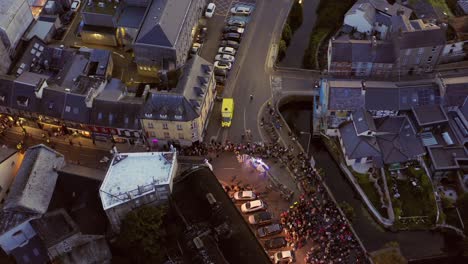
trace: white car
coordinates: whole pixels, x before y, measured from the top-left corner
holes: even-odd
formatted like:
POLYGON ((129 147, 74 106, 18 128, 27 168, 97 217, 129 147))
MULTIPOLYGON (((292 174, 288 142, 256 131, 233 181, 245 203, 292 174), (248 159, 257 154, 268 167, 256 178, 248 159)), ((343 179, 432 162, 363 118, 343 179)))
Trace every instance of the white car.
POLYGON ((235 57, 231 55, 223 54, 218 54, 217 56, 216 54, 215 60, 218 61, 233 62, 235 61, 235 57))
POLYGON ((265 203, 261 200, 255 200, 242 204, 241 207, 241 211, 244 213, 249 213, 258 211, 267 209, 265 203))
POLYGON ((236 54, 236 50, 234 48, 230 47, 220 47, 218 51, 218 53, 223 54, 225 54, 232 55, 232 56, 236 54))
POLYGON ((213 3, 209 3, 206 9, 205 13, 205 17, 209 18, 213 17, 216 7, 217 6, 213 3))
POLYGON ((234 193, 233 198, 238 201, 242 201, 255 200, 257 198, 256 194, 252 191, 241 191, 234 193))
POLYGON ((73 1, 70 7, 72 11, 77 11, 79 9, 81 2, 80 0, 77 0, 73 1))
POLYGON ((232 64, 231 62, 221 61, 215 61, 214 66, 215 68, 229 70, 232 68, 232 64))
POLYGON ((230 12, 234 15, 245 15, 247 16, 251 14, 252 10, 252 8, 247 6, 238 6, 231 8, 230 12))
POLYGON ((283 263, 287 262, 291 263, 294 262, 295 258, 294 254, 292 251, 288 250, 289 251, 283 251, 277 252, 273 255, 274 263, 283 263))

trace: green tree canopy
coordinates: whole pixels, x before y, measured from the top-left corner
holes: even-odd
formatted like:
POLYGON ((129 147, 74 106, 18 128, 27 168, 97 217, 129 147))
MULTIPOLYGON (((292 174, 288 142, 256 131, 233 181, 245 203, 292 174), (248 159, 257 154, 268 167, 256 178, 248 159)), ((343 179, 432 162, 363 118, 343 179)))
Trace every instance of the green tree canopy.
POLYGON ((129 213, 122 222, 121 228, 121 232, 118 238, 118 247, 126 251, 125 255, 129 257, 133 263, 163 263, 165 256, 163 244, 166 235, 163 226, 163 219, 167 212, 167 207, 163 207, 143 206, 129 213))

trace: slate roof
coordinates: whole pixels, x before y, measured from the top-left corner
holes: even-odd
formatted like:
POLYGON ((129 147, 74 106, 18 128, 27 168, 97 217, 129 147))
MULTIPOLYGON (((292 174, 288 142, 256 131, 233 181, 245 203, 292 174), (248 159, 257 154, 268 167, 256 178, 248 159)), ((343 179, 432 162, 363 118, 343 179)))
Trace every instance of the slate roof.
POLYGON ((118 22, 118 26, 121 27, 125 27, 138 29, 140 26, 143 20, 145 14, 146 8, 144 7, 130 6, 126 6, 123 10, 119 18, 118 22))
POLYGON ((465 103, 461 106, 463 107, 455 107, 450 109, 447 113, 451 130, 454 134, 458 142, 462 145, 464 145, 467 141, 468 143, 468 105, 465 99, 465 103))
POLYGON ((46 146, 41 144, 28 149, 21 164, 4 205, 4 210, 26 212, 44 214, 47 210, 57 179, 57 173, 53 167, 60 168, 64 163, 64 156, 46 146))
POLYGON ((65 99, 65 107, 63 111, 63 119, 74 122, 86 124, 89 123, 90 117, 91 108, 88 108, 85 101, 86 96, 79 94, 67 93, 65 99))
POLYGON ((349 87, 339 87, 333 86, 333 82, 328 82, 330 83, 329 96, 329 102, 328 106, 329 110, 336 110, 353 111, 358 109, 364 106, 364 96, 361 91, 361 88, 353 86, 349 87))
POLYGON ((465 99, 468 95, 468 77, 457 77, 455 78, 445 78, 444 77, 443 82, 445 85, 445 87, 444 104, 448 106, 459 106, 463 104, 465 100, 465 99))
POLYGON ((66 93, 59 91, 51 89, 45 88, 42 97, 40 106, 39 111, 44 115, 61 119, 64 108, 66 96, 66 93))
POLYGON ((136 38, 135 43, 139 43, 158 46, 170 47, 174 47, 178 39, 179 33, 185 21, 185 16, 191 4, 192 0, 179 0, 175 1, 165 0, 160 0, 156 1, 152 1, 151 5, 145 17, 142 25, 136 38))
POLYGON ((458 3, 457 4, 464 13, 464 14, 468 14, 468 1, 466 0, 460 0, 456 2, 458 3))
POLYGON ((12 104, 12 99, 14 82, 13 79, 6 76, 2 76, 0 79, 0 106, 5 106, 10 107, 12 104))
POLYGON ((367 131, 376 131, 376 129, 374 121, 372 116, 368 111, 363 108, 359 108, 359 109, 352 113, 352 117, 353 121, 357 134, 359 134, 363 133, 367 131))
POLYGON ((396 16, 398 10, 401 10, 405 16, 410 17, 412 10, 404 6, 397 3, 391 5, 385 0, 358 0, 347 13, 351 13, 358 9, 362 10, 366 14, 364 16, 369 23, 372 24, 377 21, 380 22, 387 22, 386 24, 389 25, 388 22, 385 18, 386 17, 396 16))
POLYGON ((34 219, 29 222, 47 248, 55 245, 61 242, 71 236, 79 232, 78 226, 76 225, 68 214, 64 209, 60 209, 48 213, 39 218, 34 219))
POLYGON ((35 93, 36 88, 40 87, 47 77, 45 76, 29 72, 24 72, 21 76, 17 78, 14 82, 12 101, 12 107, 17 109, 26 111, 35 113, 39 110, 40 100, 35 93))
POLYGON ((176 87, 173 91, 165 92, 150 92, 149 96, 141 112, 141 118, 158 120, 179 121, 189 121, 194 119, 201 115, 199 111, 205 99, 208 89, 213 73, 212 68, 212 64, 199 56, 194 56, 191 60, 187 62, 183 69, 183 73, 176 87))
POLYGON ((35 218, 40 217, 40 215, 36 213, 28 212, 7 211, 1 210, 0 213, 0 235, 17 226, 20 224, 35 218))
POLYGON ((406 116, 398 116, 394 117, 388 117, 375 119, 376 126, 378 131, 376 136, 378 144, 381 150, 383 160, 385 164, 405 162, 416 158, 416 157, 425 153, 424 148, 414 129, 409 120, 406 116))
POLYGON ((461 146, 453 147, 433 146, 428 147, 428 151, 431 161, 433 165, 436 170, 451 170, 449 169, 455 170, 460 168, 459 162, 463 160, 464 161, 468 161, 468 155, 465 148, 461 146))
POLYGON ((366 86, 367 86, 365 98, 365 108, 368 110, 409 110, 413 107, 428 105, 432 105, 440 103, 440 97, 438 88, 435 83, 419 84, 398 84, 394 86, 391 82, 389 88, 374 88, 372 82, 367 82, 366 86))
POLYGON ((372 40, 356 40, 339 39, 332 41, 332 62, 359 62, 382 63, 395 63, 394 49, 393 44, 389 42, 377 41, 375 48, 372 45, 372 40))
POLYGON ((356 131, 354 127, 353 122, 349 122, 342 125, 339 129, 343 144, 344 148, 345 148, 347 157, 351 159, 356 159, 366 157, 373 157, 373 159, 380 159, 380 149, 375 138, 376 137, 371 137, 357 136, 356 131))
POLYGON ((416 119, 419 126, 429 125, 433 124, 444 123, 448 122, 448 118, 442 106, 438 105, 427 105, 425 106, 414 107, 413 106, 412 111, 416 119))
POLYGON ((430 47, 444 45, 446 41, 446 35, 445 30, 441 28, 425 30, 420 30, 407 32, 403 32, 400 40, 399 41, 399 49, 411 49, 423 47, 430 47))

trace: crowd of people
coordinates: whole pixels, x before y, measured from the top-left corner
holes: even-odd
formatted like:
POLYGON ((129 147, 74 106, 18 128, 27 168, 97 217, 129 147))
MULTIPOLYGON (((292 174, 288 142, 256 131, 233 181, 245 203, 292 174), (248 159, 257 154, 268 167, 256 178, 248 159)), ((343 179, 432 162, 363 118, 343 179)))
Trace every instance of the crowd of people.
POLYGON ((309 196, 301 195, 300 199, 292 205, 288 211, 281 214, 281 222, 286 230, 286 239, 290 244, 294 250, 301 248, 305 245, 307 241, 312 240, 312 247, 307 253, 304 260, 305 263, 317 264, 326 263, 365 263, 365 257, 363 252, 348 226, 345 218, 341 215, 336 207, 327 199, 323 189, 321 186, 314 194, 309 196))
POLYGON ((314 186, 315 192, 301 195, 298 201, 293 204, 288 211, 281 214, 281 221, 286 231, 286 239, 294 250, 304 247, 307 241, 312 241, 312 248, 308 251, 304 260, 307 263, 317 264, 322 263, 365 263, 366 259, 363 251, 351 232, 346 220, 340 213, 334 203, 330 200, 321 183, 321 179, 317 172, 311 165, 306 154, 298 150, 295 155, 294 146, 282 147, 275 144, 251 143, 244 143, 236 144, 228 141, 223 144, 219 142, 213 142, 206 144, 196 144, 189 148, 181 149, 181 155, 193 155, 211 157, 218 156, 223 151, 231 151, 238 155, 243 154, 270 160, 272 162, 281 162, 283 167, 288 167, 295 177, 295 181, 305 181, 314 186))

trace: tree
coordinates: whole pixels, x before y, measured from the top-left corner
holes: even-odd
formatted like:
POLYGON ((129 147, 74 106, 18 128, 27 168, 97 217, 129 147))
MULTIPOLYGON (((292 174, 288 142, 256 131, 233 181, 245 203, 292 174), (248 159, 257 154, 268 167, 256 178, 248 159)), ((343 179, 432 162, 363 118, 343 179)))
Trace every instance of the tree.
POLYGON ((279 46, 278 48, 278 52, 277 61, 281 61, 284 57, 286 53, 287 46, 285 41, 284 40, 280 40, 279 46))
POLYGON ((129 213, 122 222, 120 234, 117 241, 117 247, 121 249, 124 255, 130 259, 132 263, 162 263, 165 259, 164 249, 163 245, 166 235, 162 225, 163 225, 163 220, 167 212, 167 207, 163 207, 143 206, 129 213))
POLYGON ((287 23, 286 23, 283 29, 282 36, 282 41, 283 39, 288 47, 292 38, 292 31, 290 25, 287 23))
POLYGON ((467 212, 468 214, 468 193, 465 193, 458 197, 456 204, 460 211, 467 212))
POLYGON ((287 23, 291 25, 290 26, 293 33, 294 32, 302 25, 303 19, 303 13, 302 4, 300 4, 298 0, 294 0, 296 1, 294 3, 289 14, 288 21, 287 23))
POLYGON ((375 264, 405 264, 409 262, 402 256, 399 246, 397 242, 388 242, 390 243, 385 244, 384 248, 372 253, 372 259, 375 264))

